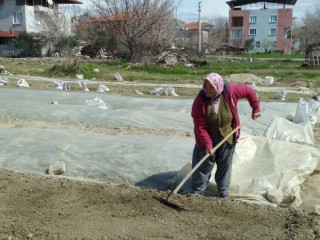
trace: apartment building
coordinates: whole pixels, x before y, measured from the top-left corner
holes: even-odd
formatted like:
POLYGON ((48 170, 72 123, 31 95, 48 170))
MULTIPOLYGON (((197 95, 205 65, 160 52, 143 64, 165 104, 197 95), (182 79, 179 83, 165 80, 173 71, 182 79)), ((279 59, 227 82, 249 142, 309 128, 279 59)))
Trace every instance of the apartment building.
POLYGON ((14 40, 19 34, 21 32, 35 33, 39 31, 37 27, 41 22, 40 20, 46 16, 56 14, 64 18, 65 28, 71 32, 71 23, 72 13, 68 11, 64 10, 63 6, 74 4, 81 4, 80 0, 0 0, 0 56, 8 57, 15 56, 19 53, 19 49, 16 49, 14 42, 14 40))
POLYGON ((252 52, 264 52, 269 51, 276 52, 291 53, 292 49, 292 36, 293 14, 292 6, 294 6, 297 0, 267 0, 263 1, 247 0, 234 0, 226 2, 230 6, 229 17, 229 35, 228 42, 229 46, 240 48, 244 46, 246 41, 253 38, 253 47, 252 52))

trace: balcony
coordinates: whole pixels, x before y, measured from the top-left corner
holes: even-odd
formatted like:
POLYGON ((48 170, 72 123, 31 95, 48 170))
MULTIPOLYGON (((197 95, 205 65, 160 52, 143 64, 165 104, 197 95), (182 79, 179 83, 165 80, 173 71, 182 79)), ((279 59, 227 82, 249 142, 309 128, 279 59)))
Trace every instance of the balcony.
POLYGON ((242 27, 232 27, 231 30, 231 39, 242 39, 242 27))
POLYGON ((46 7, 40 6, 42 5, 36 5, 38 6, 34 6, 34 11, 37 12, 48 12, 48 8, 46 7))

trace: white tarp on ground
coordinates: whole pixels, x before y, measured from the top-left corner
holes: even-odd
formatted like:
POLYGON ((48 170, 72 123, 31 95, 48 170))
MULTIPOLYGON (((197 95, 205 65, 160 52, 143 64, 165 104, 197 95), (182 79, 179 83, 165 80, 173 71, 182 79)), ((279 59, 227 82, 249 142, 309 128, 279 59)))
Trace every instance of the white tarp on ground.
POLYGON ((284 118, 282 118, 276 117, 271 123, 268 128, 264 134, 264 136, 274 139, 299 143, 305 144, 314 145, 314 139, 313 128, 311 122, 309 121, 296 124, 284 118))
MULTIPOLYGON (((0 145, 0 167, 12 170, 25 171, 33 171, 44 173, 48 167, 58 161, 64 161, 66 165, 66 176, 95 180, 125 182, 139 186, 166 189, 170 187, 167 183, 182 167, 191 162, 194 141, 193 137, 169 136, 108 135, 75 129, 60 129, 59 123, 68 124, 84 124, 90 126, 129 127, 172 130, 179 131, 192 131, 192 120, 190 116, 192 101, 178 98, 170 99, 159 99, 127 97, 97 93, 82 92, 40 91, 17 89, 0 89, 0 119, 13 119, 43 121, 57 124, 57 129, 25 128, 10 128, 1 126, 0 145), (85 101, 100 98, 106 105, 107 109, 96 108, 88 106, 85 101), (57 104, 47 104, 53 102, 57 104)), ((265 110, 261 118, 256 121, 252 121, 242 129, 243 133, 236 150, 233 168, 232 181, 232 193, 245 193, 264 194, 268 188, 278 188, 283 190, 285 194, 299 198, 299 186, 315 169, 320 158, 320 154, 316 148, 302 144, 287 142, 304 139, 309 143, 314 136, 301 136, 310 133, 309 129, 303 130, 297 125, 298 132, 293 131, 288 135, 287 128, 292 130, 292 126, 286 127, 285 120, 275 122, 276 117, 283 119, 289 116, 293 117, 297 107, 297 103, 282 103, 262 102, 262 106, 265 110), (279 122, 282 127, 270 129, 270 126, 279 126, 279 122)), ((241 119, 250 118, 251 112, 248 103, 244 101, 239 103, 239 111, 241 119)))
POLYGON ((320 159, 320 152, 312 147, 290 142, 272 139, 259 136, 246 136, 240 140, 235 152, 232 184, 231 193, 238 194, 252 194, 265 195, 268 189, 281 189, 284 195, 285 202, 290 203, 293 199, 293 195, 296 199, 296 204, 300 205, 301 201, 299 191, 300 185, 316 168, 320 159))
MULTIPOLYGON (((231 196, 257 195, 265 197, 268 189, 277 189, 282 191, 283 195, 283 203, 297 206, 301 205, 300 186, 315 169, 319 168, 318 163, 320 159, 320 151, 316 148, 309 145, 305 145, 285 140, 287 137, 291 139, 299 138, 299 136, 304 137, 303 135, 308 133, 308 131, 303 132, 290 129, 289 133, 285 131, 291 126, 282 124, 283 128, 279 134, 281 137, 286 136, 284 140, 273 139, 269 137, 259 136, 255 136, 244 134, 242 136, 237 144, 233 160, 233 166, 231 186, 230 192, 231 196)), ((191 169, 191 164, 187 163, 179 172, 176 176, 168 181, 175 187, 187 174, 191 169)), ((217 195, 215 186, 214 173, 210 180, 211 185, 206 193, 208 195, 217 195)), ((190 192, 190 181, 187 182, 181 191, 185 193, 190 192)), ((273 131, 269 128, 267 132, 273 131)), ((217 169, 215 166, 213 172, 217 169)), ((279 119, 274 120, 279 122, 279 119)))

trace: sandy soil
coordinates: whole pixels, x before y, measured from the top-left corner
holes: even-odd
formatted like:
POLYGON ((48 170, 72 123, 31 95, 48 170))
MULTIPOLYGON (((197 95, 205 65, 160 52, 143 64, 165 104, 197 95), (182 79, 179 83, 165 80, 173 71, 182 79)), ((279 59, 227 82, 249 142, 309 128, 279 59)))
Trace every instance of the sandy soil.
MULTIPOLYGON (((0 239, 14 240, 21 239, 39 239, 43 240, 60 239, 66 240, 73 239, 186 239, 262 239, 320 239, 320 217, 311 212, 315 209, 296 210, 289 208, 274 207, 250 204, 234 200, 223 200, 213 197, 198 197, 193 195, 177 196, 172 201, 186 209, 182 211, 178 211, 162 203, 158 198, 165 198, 170 193, 148 189, 143 189, 129 185, 104 182, 81 181, 61 176, 54 176, 41 174, 13 172, 2 169, 0 173, 0 239)), ((69 126, 19 120, 0 120, 0 126, 19 128, 31 127, 44 128, 77 128, 109 134, 121 134, 160 135, 181 134, 192 138, 192 133, 126 128, 105 128, 82 126, 69 126)), ((306 193, 319 199, 319 173, 315 173, 301 189, 306 193)), ((317 144, 319 144, 320 135, 319 127, 315 131, 317 144)))
POLYGON ((320 220, 317 216, 284 208, 277 208, 247 204, 239 201, 223 200, 215 198, 197 197, 193 195, 176 197, 173 201, 188 210, 178 211, 163 204, 155 197, 166 197, 168 193, 154 190, 144 190, 133 186, 104 183, 81 181, 61 177, 22 173, 0 170, 0 239, 140 239, 316 239, 320 237, 320 220))

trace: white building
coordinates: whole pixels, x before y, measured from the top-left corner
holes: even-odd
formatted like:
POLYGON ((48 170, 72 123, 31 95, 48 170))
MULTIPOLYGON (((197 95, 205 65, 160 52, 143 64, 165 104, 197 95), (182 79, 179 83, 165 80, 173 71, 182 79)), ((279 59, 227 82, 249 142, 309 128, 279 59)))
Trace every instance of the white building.
POLYGON ((226 3, 230 6, 229 17, 229 46, 243 48, 247 40, 252 39, 254 40, 254 47, 252 52, 279 51, 285 53, 291 53, 293 46, 291 29, 293 25, 293 11, 292 7, 296 4, 297 0, 233 0, 226 3))
POLYGON ((81 4, 80 0, 0 0, 0 56, 8 57, 14 56, 20 51, 15 47, 14 40, 20 32, 35 33, 39 32, 44 23, 40 22, 48 16, 58 16, 58 18, 63 18, 64 28, 66 33, 71 33, 71 25, 72 13, 62 8, 71 4, 81 4))

